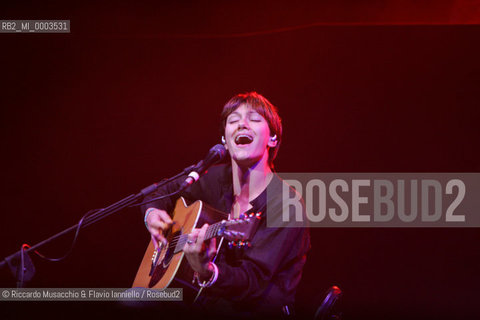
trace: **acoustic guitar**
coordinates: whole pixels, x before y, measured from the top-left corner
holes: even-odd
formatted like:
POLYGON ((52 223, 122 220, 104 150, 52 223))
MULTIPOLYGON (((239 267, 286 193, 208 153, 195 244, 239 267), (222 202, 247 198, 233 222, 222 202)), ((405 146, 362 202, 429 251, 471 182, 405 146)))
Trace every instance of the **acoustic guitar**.
POLYGON ((152 242, 150 241, 135 278, 132 287, 141 287, 153 289, 164 289, 168 287, 177 288, 183 288, 183 300, 188 303, 193 302, 201 293, 202 289, 197 283, 192 281, 194 272, 189 265, 184 255, 183 249, 190 233, 193 229, 202 227, 205 223, 209 224, 204 239, 221 238, 217 248, 218 253, 225 239, 229 246, 250 246, 250 241, 259 225, 261 217, 260 213, 245 215, 235 220, 226 220, 228 215, 211 207, 198 200, 188 206, 184 198, 179 198, 176 204, 172 218, 173 224, 171 229, 165 234, 167 241, 166 245, 160 244, 156 250, 152 242))

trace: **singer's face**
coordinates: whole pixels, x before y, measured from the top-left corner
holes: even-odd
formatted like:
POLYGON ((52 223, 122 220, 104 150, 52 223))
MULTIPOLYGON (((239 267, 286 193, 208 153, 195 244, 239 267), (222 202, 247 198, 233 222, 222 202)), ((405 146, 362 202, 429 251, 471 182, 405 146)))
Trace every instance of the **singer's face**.
POLYGON ((270 130, 267 122, 263 116, 247 105, 242 104, 233 112, 227 117, 225 131, 226 147, 230 154, 233 160, 237 162, 241 166, 245 166, 249 167, 256 164, 261 160, 268 162, 268 147, 275 147, 276 142, 270 140, 270 130))

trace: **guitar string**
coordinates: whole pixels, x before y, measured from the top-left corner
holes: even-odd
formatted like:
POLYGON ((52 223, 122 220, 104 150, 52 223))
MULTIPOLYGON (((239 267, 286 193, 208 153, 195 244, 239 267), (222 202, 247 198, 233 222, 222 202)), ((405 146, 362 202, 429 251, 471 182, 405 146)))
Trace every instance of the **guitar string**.
MULTIPOLYGON (((169 248, 174 248, 174 253, 177 253, 183 250, 183 248, 188 240, 188 234, 181 234, 183 235, 176 236, 172 238, 169 244, 169 248), (181 244, 179 248, 178 244, 181 244)), ((215 223, 207 228, 206 234, 206 238, 209 239, 213 238, 216 234, 218 234, 219 229, 223 226, 223 223, 215 223)))
MULTIPOLYGON (((183 242, 187 242, 185 241, 188 237, 188 235, 184 234, 182 235, 176 236, 170 241, 170 245, 172 246, 176 246, 177 243, 181 241, 183 242)), ((210 234, 207 234, 207 238, 209 235, 210 234)))
MULTIPOLYGON (((186 243, 186 239, 188 239, 188 235, 186 234, 181 234, 183 235, 175 236, 170 242, 170 246, 175 247, 176 247, 179 242, 181 241, 185 244, 186 243)), ((217 234, 219 229, 221 226, 221 224, 214 224, 207 229, 207 238, 211 238, 213 235, 217 234)))
MULTIPOLYGON (((181 234, 183 235, 176 236, 171 240, 169 246, 174 247, 176 252, 178 250, 177 245, 182 240, 182 244, 181 248, 183 249, 183 247, 187 241, 188 238, 188 234, 181 234)), ((207 234, 206 234, 208 239, 212 238, 213 236, 214 235, 218 233, 218 231, 222 225, 222 223, 216 223, 213 225, 209 226, 207 230, 207 234)))
MULTIPOLYGON (((176 246, 176 245, 180 240, 181 237, 186 236, 185 234, 178 236, 177 236, 171 239, 170 244, 172 246, 176 246)), ((214 234, 217 234, 218 231, 221 226, 221 223, 216 223, 213 225, 208 227, 207 233, 210 228, 214 226, 215 230, 213 233, 213 234, 209 235, 209 239, 214 234)), ((221 212, 218 212, 218 214, 222 215, 228 218, 230 217, 230 214, 225 213, 221 212)))
MULTIPOLYGON (((217 233, 221 225, 220 224, 217 224, 210 226, 207 230, 206 238, 211 238, 213 235, 217 233)), ((188 238, 188 235, 184 234, 183 235, 177 236, 171 239, 173 240, 170 241, 170 245, 175 246, 179 241, 187 242, 184 240, 188 238)))

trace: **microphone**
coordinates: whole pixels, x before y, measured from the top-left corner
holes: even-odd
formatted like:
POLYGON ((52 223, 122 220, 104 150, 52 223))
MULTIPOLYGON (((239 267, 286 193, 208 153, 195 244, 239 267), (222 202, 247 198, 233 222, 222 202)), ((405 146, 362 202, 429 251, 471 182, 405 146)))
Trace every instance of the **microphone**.
POLYGON ((226 150, 224 146, 220 144, 217 144, 210 149, 204 160, 202 160, 196 164, 185 180, 180 187, 180 190, 183 190, 198 180, 207 170, 209 168, 214 164, 224 159, 226 154, 226 150))

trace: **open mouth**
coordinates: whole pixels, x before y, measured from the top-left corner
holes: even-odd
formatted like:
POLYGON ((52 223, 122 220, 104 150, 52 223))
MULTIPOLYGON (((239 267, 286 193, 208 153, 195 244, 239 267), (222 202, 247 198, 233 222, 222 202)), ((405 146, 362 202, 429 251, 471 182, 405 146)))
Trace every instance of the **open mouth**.
POLYGON ((235 139, 235 143, 238 145, 246 145, 251 143, 252 141, 253 143, 253 137, 249 135, 245 134, 239 134, 235 139))

